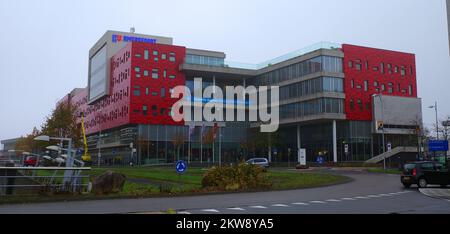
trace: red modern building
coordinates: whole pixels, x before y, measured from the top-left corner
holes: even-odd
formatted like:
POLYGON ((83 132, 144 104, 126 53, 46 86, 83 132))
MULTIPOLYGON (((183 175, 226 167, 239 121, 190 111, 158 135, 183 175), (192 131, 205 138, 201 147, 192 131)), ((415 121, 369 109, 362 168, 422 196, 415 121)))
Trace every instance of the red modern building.
POLYGON ((327 161, 357 161, 376 160, 378 155, 391 149, 402 148, 398 153, 413 153, 418 145, 416 130, 422 125, 421 102, 417 93, 415 54, 343 44, 321 43, 260 64, 236 64, 225 62, 226 55, 222 52, 193 49, 174 45, 171 38, 113 31, 109 31, 94 45, 89 54, 89 76, 87 88, 75 90, 64 99, 73 103, 85 114, 85 123, 91 154, 105 164, 127 164, 131 161, 141 164, 158 164, 171 163, 180 159, 201 163, 234 162, 248 157, 265 156, 274 162, 295 161, 301 149, 306 149, 308 161, 315 161, 318 154, 327 161), (174 122, 171 107, 180 99, 170 97, 175 86, 185 85, 194 92, 194 78, 202 78, 202 89, 214 85, 219 87, 232 86, 280 86, 280 127, 277 135, 281 142, 266 148, 252 147, 251 141, 261 135, 251 122, 174 122), (204 137, 214 126, 218 127, 216 140, 212 143, 204 137))

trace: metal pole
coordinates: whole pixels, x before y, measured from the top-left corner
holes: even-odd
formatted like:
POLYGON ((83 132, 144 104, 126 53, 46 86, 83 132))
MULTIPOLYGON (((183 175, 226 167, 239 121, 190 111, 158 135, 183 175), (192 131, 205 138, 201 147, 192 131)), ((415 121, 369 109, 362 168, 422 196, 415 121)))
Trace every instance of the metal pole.
MULTIPOLYGON (((385 136, 384 119, 384 110, 382 98, 382 94, 381 93, 378 97, 380 98, 381 108, 382 119, 383 123, 382 132, 382 141, 383 151, 383 155, 386 151, 385 142, 385 136)), ((386 158, 384 155, 383 160, 383 167, 385 171, 386 169, 386 158)))
POLYGON ((438 110, 437 101, 435 102, 435 106, 436 122, 436 131, 437 139, 435 140, 439 140, 439 129, 438 114, 438 110))

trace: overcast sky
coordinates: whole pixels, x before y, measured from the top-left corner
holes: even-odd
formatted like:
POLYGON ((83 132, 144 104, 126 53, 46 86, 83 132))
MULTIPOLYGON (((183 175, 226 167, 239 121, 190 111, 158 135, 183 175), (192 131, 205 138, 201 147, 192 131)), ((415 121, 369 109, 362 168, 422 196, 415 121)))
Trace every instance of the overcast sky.
POLYGON ((174 37, 174 44, 194 48, 216 50, 225 52, 229 60, 254 63, 258 63, 321 41, 345 43, 416 53, 419 95, 423 99, 425 124, 431 124, 434 120, 434 111, 426 107, 438 100, 441 119, 450 114, 450 65, 445 0, 290 0, 235 0, 214 1, 210 0, 120 1, 111 0, 61 1, 0 0, 0 69, 0 95, 1 99, 0 139, 14 138, 29 133, 35 125, 39 127, 59 99, 76 87, 85 87, 87 83, 88 51, 107 29, 126 31, 133 25, 138 33, 174 37))

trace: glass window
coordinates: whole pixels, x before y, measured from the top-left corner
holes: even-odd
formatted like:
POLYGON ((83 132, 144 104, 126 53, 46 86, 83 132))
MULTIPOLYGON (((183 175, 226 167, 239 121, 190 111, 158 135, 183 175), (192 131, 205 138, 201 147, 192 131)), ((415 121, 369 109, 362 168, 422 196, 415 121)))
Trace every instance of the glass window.
POLYGON ((380 66, 380 70, 383 75, 385 73, 384 68, 385 70, 384 65, 384 63, 381 63, 380 66))
POLYGON ((154 56, 158 56, 158 51, 157 50, 153 50, 153 54, 154 56))
POLYGON ((165 68, 163 72, 163 77, 166 78, 167 76, 167 70, 165 68))
POLYGON ((149 52, 146 48, 146 50, 144 50, 144 59, 147 60, 149 59, 149 52))
POLYGON ((133 94, 135 96, 140 96, 140 86, 134 86, 133 89, 134 87, 133 94))
POLYGON ((158 69, 152 69, 152 78, 154 79, 158 79, 159 78, 158 69))
POLYGON ((156 56, 154 59, 155 62, 158 62, 159 60, 158 56, 157 58, 156 56))
POLYGON ((169 78, 171 79, 175 79, 177 77, 174 75, 170 75, 169 78))
POLYGON ((364 81, 364 91, 366 91, 367 93, 368 89, 369 83, 366 79, 366 81, 364 81))
POLYGON ((378 86, 378 82, 376 80, 374 83, 374 87, 377 87, 378 86))
POLYGON ((386 88, 384 84, 381 85, 381 90, 384 91, 386 90, 386 88))
POLYGON ((353 67, 353 61, 349 60, 351 61, 348 61, 348 67, 351 68, 353 67))
POLYGON ((351 88, 354 88, 354 80, 351 80, 351 88))
POLYGON ((395 73, 398 73, 399 67, 397 66, 395 66, 395 73))
POLYGON ((403 65, 401 68, 401 76, 405 76, 406 74, 406 69, 403 65))
POLYGON ((166 96, 166 92, 165 88, 161 88, 161 97, 165 97, 166 96))
POLYGON ((157 111, 157 107, 158 106, 154 105, 152 107, 152 114, 153 116, 157 116, 158 115, 157 111))
POLYGON ((374 66, 373 69, 375 71, 379 71, 379 68, 376 66, 374 66))
POLYGON ((165 116, 166 114, 166 109, 165 108, 161 108, 160 110, 160 114, 161 116, 165 116))
POLYGON ((152 92, 152 96, 158 96, 158 93, 156 92, 152 92))
POLYGON ((140 72, 140 67, 135 67, 135 72, 140 72))
POLYGON ((166 60, 167 58, 167 56, 164 52, 161 56, 162 61, 163 60, 166 60))
POLYGON ((138 53, 136 53, 135 56, 137 58, 141 58, 142 55, 138 53))
POLYGON ((172 53, 169 53, 169 61, 171 62, 175 62, 176 60, 176 54, 174 52, 170 52, 172 53))
POLYGON ((146 105, 143 105, 142 109, 143 111, 143 115, 146 116, 147 116, 147 114, 148 110, 146 105))
POLYGON ((149 71, 148 70, 144 70, 143 75, 145 76, 143 77, 148 77, 149 75, 149 71))
POLYGON ((357 100, 359 109, 362 113, 363 109, 363 103, 361 99, 358 99, 358 102, 357 100))
POLYGON ((148 97, 149 93, 149 87, 146 87, 145 92, 145 93, 148 97))
POLYGON ((409 95, 412 96, 413 94, 413 89, 412 85, 409 85, 408 90, 409 95))

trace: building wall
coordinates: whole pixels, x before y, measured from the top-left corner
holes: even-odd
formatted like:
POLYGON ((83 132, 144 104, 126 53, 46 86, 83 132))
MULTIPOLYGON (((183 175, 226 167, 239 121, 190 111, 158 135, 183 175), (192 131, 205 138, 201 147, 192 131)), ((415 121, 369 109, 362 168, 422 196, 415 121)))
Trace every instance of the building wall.
POLYGON ((180 71, 180 67, 184 60, 186 53, 186 48, 178 46, 154 44, 142 43, 132 43, 131 76, 131 100, 130 105, 131 111, 130 122, 136 124, 149 124, 172 125, 184 125, 184 122, 175 123, 170 115, 171 108, 179 99, 171 98, 170 90, 178 86, 185 86, 185 75, 180 71), (175 53, 175 61, 169 61, 170 53, 175 53), (153 78, 153 69, 157 69, 158 78, 153 78), (144 57, 146 49, 148 52, 148 58, 144 57), (153 55, 155 50, 158 55, 153 55), (147 108, 146 114, 143 107, 147 108), (139 72, 135 69, 139 67, 139 72), (175 75, 175 79, 170 77, 175 75), (137 91, 140 95, 136 96, 137 91), (148 72, 147 76, 144 71, 148 72), (165 54, 165 59, 162 58, 165 54))
POLYGON ((342 48, 344 55, 345 90, 346 97, 345 104, 345 110, 348 120, 372 121, 372 95, 381 93, 388 96, 417 97, 416 72, 415 55, 413 54, 377 49, 351 45, 344 44, 342 48), (405 76, 401 75, 402 65, 405 69, 405 76), (365 88, 365 81, 367 81, 367 91, 365 88), (411 84, 411 93, 409 93, 409 87, 411 84), (391 69, 387 68, 391 63, 391 69), (384 84, 385 90, 381 90, 384 84), (360 71, 356 68, 360 66, 360 71), (377 86, 374 85, 377 81, 377 86), (391 92, 388 90, 392 88, 391 92))

